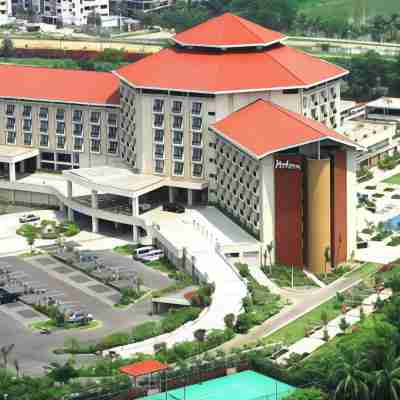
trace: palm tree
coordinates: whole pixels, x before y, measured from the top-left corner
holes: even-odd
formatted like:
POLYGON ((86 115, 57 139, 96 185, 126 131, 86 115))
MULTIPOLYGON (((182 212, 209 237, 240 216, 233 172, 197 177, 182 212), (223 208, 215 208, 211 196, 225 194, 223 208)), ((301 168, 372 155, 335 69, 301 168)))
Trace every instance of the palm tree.
POLYGON ((374 382, 373 397, 377 399, 380 398, 387 400, 400 400, 400 357, 396 357, 394 350, 385 355, 385 359, 383 363, 383 368, 375 372, 374 377, 374 382))
POLYGON ((355 352, 351 350, 352 351, 343 351, 341 363, 339 370, 342 372, 342 376, 336 388, 334 395, 335 400, 370 400, 368 384, 367 386, 368 374, 362 369, 365 365, 365 360, 359 358, 355 352))
POLYGON ((1 356, 2 354, 4 368, 7 369, 8 363, 8 357, 11 352, 15 346, 15 344, 10 344, 12 345, 5 345, 0 348, 1 356))

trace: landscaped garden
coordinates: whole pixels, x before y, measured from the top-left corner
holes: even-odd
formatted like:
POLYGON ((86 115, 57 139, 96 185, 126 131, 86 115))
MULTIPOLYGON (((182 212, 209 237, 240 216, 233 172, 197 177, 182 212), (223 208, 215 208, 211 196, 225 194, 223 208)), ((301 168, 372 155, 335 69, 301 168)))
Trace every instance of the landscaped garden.
POLYGON ((274 265, 272 266, 262 266, 262 270, 266 275, 270 279, 280 287, 298 287, 309 287, 316 286, 314 282, 306 276, 302 269, 303 268, 291 267, 283 265, 274 265))
POLYGON ((397 174, 393 176, 384 180, 383 182, 389 184, 400 185, 400 174, 397 174))

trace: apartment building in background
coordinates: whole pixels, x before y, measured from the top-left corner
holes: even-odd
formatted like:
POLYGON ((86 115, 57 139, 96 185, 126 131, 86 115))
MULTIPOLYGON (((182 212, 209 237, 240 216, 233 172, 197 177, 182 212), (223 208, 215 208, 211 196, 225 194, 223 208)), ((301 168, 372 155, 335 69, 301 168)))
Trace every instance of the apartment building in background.
POLYGON ((9 17, 12 16, 12 1, 10 0, 0 0, 0 25, 5 24, 7 24, 9 20, 9 17))
POLYGON ((109 15, 109 0, 43 0, 42 21, 48 23, 55 24, 60 23, 64 25, 86 25, 88 15, 94 12, 104 17, 109 15))
POLYGON ((63 172, 69 186, 67 199, 60 197, 70 209, 92 216, 94 230, 98 229, 98 218, 132 225, 134 241, 138 240, 138 225, 144 236, 149 236, 153 230, 141 216, 140 202, 151 203, 162 199, 184 202, 194 207, 206 203, 214 205, 259 240, 260 248, 274 242, 273 259, 277 262, 321 272, 326 248, 331 248, 333 264, 345 261, 356 245, 355 219, 356 205, 356 154, 362 148, 355 142, 336 131, 341 128, 340 83, 348 71, 285 45, 283 35, 228 13, 176 35, 171 47, 111 73, 50 70, 54 85, 40 75, 46 72, 39 69, 25 70, 26 84, 10 84, 0 90, 4 113, 1 142, 8 146, 39 148, 38 168, 71 169, 63 172), (111 212, 97 213, 99 191, 126 198, 127 215, 123 217, 111 212), (92 201, 84 208, 74 202, 72 186, 75 182, 92 190, 92 201), (57 119, 58 107, 65 110, 65 141, 57 119), (25 140, 24 126, 32 125, 32 141, 25 140), (71 163, 58 162, 62 153, 71 154, 71 163), (82 130, 77 128, 79 114, 83 117, 82 130), (24 116, 33 112, 31 122, 24 122, 24 116), (34 103, 31 111, 28 107, 27 100, 34 103), (45 127, 49 133, 47 143, 45 127))

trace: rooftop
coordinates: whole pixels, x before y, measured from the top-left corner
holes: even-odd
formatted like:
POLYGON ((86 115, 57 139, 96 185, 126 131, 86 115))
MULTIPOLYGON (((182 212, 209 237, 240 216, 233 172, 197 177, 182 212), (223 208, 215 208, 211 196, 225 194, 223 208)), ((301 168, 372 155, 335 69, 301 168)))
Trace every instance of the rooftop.
POLYGON ((31 100, 39 100, 56 102, 86 104, 109 105, 119 105, 119 82, 116 76, 111 73, 103 72, 59 69, 25 66, 1 65, 0 68, 0 98, 13 98, 31 100))
POLYGON ((187 50, 183 48, 174 48, 164 49, 135 63, 123 67, 117 70, 117 75, 128 81, 135 86, 145 88, 210 93, 257 91, 270 89, 275 90, 289 88, 306 88, 347 75, 348 71, 337 66, 281 44, 277 44, 267 49, 248 51, 242 50, 211 52, 197 50, 187 50))
POLYGON ((119 368, 120 372, 128 375, 133 377, 137 377, 145 375, 149 375, 149 374, 162 371, 168 369, 168 365, 153 359, 148 359, 150 360, 146 360, 130 364, 119 368))
POLYGON ((184 46, 223 48, 247 47, 260 46, 267 46, 279 42, 286 37, 282 34, 262 27, 252 22, 230 13, 226 13, 222 15, 208 20, 194 27, 176 35, 172 39, 177 43, 184 46))
POLYGON ((262 100, 258 100, 233 113, 213 125, 212 129, 226 139, 257 158, 261 158, 274 153, 310 143, 328 139, 348 146, 357 147, 359 146, 346 137, 328 128, 324 125, 311 119, 306 118, 301 115, 286 109, 269 101, 262 100))
POLYGON ((16 162, 37 156, 39 154, 39 150, 37 149, 27 147, 7 145, 0 145, 0 162, 8 163, 12 162, 16 162))

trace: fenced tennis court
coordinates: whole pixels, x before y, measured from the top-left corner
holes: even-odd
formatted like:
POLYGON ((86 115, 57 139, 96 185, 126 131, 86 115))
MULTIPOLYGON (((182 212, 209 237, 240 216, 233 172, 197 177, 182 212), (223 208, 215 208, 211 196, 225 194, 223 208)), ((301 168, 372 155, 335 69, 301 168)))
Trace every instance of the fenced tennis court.
POLYGON ((245 371, 241 372, 200 383, 188 386, 181 387, 177 389, 169 390, 142 398, 144 400, 281 400, 295 390, 294 387, 253 371, 245 371))

